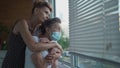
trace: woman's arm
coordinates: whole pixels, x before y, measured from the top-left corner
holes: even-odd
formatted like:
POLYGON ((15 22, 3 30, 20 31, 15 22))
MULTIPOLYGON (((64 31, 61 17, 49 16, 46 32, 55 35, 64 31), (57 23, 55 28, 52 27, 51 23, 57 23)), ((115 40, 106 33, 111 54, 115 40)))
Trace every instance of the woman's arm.
POLYGON ((46 62, 45 61, 42 57, 40 53, 39 52, 37 53, 33 53, 31 56, 32 61, 35 67, 36 68, 47 68, 46 62))
POLYGON ((31 51, 36 52, 42 51, 53 47, 56 46, 57 46, 57 44, 52 42, 46 43, 38 42, 40 43, 35 42, 33 38, 31 33, 30 33, 28 25, 26 20, 22 20, 18 21, 14 28, 14 29, 13 33, 18 32, 16 33, 20 33, 25 43, 31 51))

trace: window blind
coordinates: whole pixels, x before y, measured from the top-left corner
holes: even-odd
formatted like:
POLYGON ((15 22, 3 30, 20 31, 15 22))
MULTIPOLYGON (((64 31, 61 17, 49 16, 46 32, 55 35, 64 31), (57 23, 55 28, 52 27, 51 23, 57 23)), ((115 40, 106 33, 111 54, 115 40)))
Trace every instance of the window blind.
POLYGON ((78 52, 79 53, 88 55, 93 56, 94 56, 107 59, 112 59, 114 55, 114 60, 118 61, 118 58, 120 61, 120 55, 119 51, 120 47, 120 38, 119 25, 119 21, 118 4, 118 0, 69 0, 69 21, 70 21, 69 25, 70 29, 69 27, 70 33, 69 31, 70 39, 70 51, 78 52), (109 57, 110 56, 112 57, 109 57))

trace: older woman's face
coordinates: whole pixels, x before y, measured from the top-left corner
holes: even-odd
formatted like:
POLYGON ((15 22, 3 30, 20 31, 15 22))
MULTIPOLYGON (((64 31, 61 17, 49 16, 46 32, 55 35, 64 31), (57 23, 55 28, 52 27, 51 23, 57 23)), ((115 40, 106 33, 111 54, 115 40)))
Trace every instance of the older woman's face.
POLYGON ((50 13, 51 13, 49 8, 48 7, 45 7, 41 8, 35 8, 35 12, 34 13, 38 21, 40 21, 40 23, 44 22, 46 20, 50 17, 50 13))

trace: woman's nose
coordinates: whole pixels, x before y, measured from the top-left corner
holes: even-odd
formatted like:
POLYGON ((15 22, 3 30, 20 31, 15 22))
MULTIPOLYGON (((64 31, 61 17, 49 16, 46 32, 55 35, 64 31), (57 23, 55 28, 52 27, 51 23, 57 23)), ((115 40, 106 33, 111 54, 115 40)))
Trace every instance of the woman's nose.
POLYGON ((46 16, 46 19, 50 18, 48 17, 50 16, 46 16))

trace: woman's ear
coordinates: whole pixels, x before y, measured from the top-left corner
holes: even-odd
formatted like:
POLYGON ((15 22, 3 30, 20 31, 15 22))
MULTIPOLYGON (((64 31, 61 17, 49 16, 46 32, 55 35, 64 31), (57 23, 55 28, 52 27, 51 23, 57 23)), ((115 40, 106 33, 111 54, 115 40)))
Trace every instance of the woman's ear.
POLYGON ((35 8, 33 13, 36 14, 40 11, 39 10, 38 8, 35 8))

